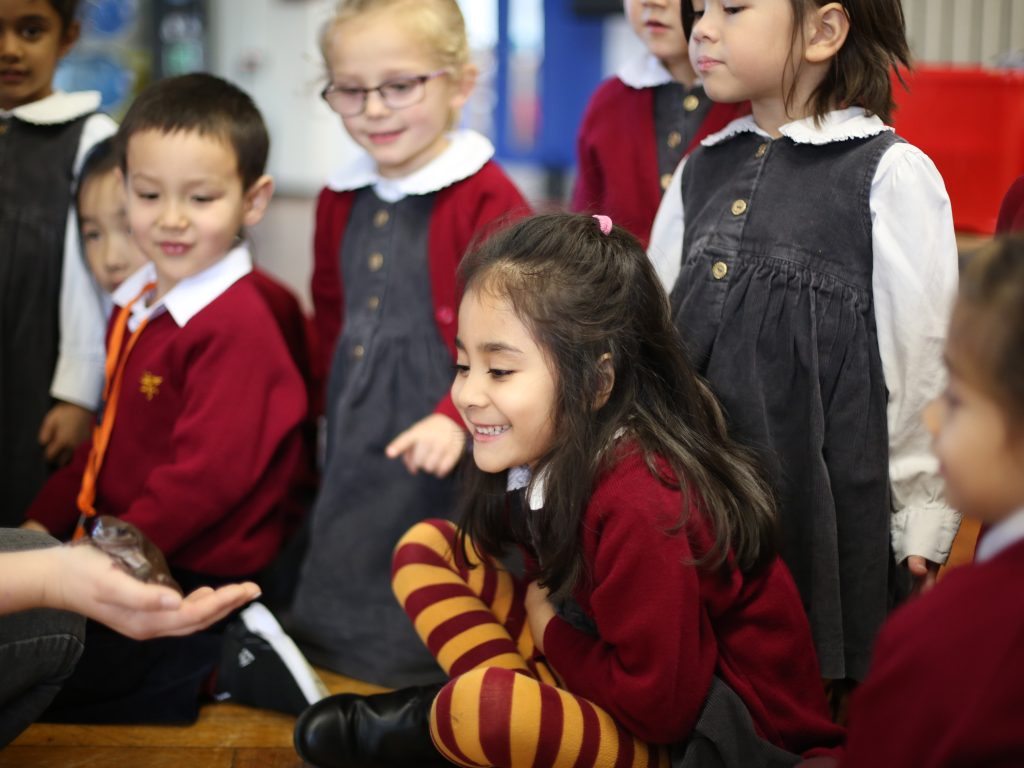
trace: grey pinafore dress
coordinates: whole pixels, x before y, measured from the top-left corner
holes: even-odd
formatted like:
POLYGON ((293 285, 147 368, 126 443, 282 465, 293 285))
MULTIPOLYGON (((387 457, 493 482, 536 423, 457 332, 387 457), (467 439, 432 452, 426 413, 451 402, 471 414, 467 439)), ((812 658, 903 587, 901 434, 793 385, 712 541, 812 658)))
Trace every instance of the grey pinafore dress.
POLYGON ((334 352, 327 397, 328 437, 322 486, 312 512, 310 543, 293 604, 290 627, 311 661, 350 676, 392 688, 446 679, 394 596, 390 584, 391 553, 399 538, 415 523, 427 517, 450 517, 453 513, 455 481, 424 474, 410 475, 400 460, 387 459, 383 449, 399 433, 432 412, 452 383, 453 360, 435 325, 428 265, 428 230, 435 195, 410 196, 392 205, 384 202, 369 188, 357 192, 340 249, 345 301, 344 327, 334 352))
POLYGON ((24 519, 24 513, 50 472, 37 436, 43 419, 54 403, 49 393, 58 355, 60 294, 66 224, 71 196, 74 162, 87 115, 68 122, 54 125, 33 125, 13 117, 0 119, 0 500, 0 526, 18 526, 24 519))
POLYGON ((685 226, 681 272, 671 295, 674 321, 699 372, 706 377, 725 408, 733 435, 758 453, 778 494, 782 556, 792 572, 808 612, 823 677, 864 679, 875 634, 905 584, 894 566, 890 543, 890 492, 888 466, 887 393, 878 349, 872 293, 872 227, 869 203, 871 185, 879 159, 898 138, 889 131, 871 137, 811 146, 744 132, 693 152, 684 167, 682 182, 685 226))
POLYGON ((704 93, 700 84, 688 89, 680 83, 670 82, 653 88, 653 116, 659 179, 662 191, 668 187, 673 173, 699 130, 712 105, 711 101, 704 93))

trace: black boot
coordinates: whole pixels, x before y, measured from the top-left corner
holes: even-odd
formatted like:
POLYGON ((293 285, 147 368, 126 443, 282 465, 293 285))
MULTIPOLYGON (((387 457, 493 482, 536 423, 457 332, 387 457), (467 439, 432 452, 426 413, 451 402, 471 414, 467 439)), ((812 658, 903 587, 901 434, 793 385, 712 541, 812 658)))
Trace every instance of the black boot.
POLYGON ((431 704, 443 685, 404 688, 393 692, 367 696, 340 694, 328 697, 312 705, 299 716, 294 729, 294 744, 300 758, 318 768, 447 768, 452 765, 435 748, 429 735, 429 717, 431 704))

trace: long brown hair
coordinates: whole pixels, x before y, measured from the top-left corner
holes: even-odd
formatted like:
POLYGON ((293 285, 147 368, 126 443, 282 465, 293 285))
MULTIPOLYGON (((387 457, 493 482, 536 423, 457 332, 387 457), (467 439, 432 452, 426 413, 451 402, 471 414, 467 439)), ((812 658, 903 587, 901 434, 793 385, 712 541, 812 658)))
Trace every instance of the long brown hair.
MULTIPOLYGON (((772 497, 748 454, 728 437, 722 412, 712 393, 689 365, 671 317, 667 298, 639 241, 617 226, 605 236, 592 216, 551 214, 528 218, 496 234, 463 260, 458 275, 465 289, 505 298, 547 356, 556 380, 554 441, 534 470, 545 477, 544 509, 529 512, 543 584, 557 593, 568 592, 585 577, 579 528, 598 477, 616 457, 610 449, 621 430, 642 451, 652 475, 684 492, 676 530, 686 522, 687 496, 697 500, 715 532, 715 545, 698 563, 709 568, 726 568, 730 554, 741 571, 756 570, 775 554, 775 518, 772 497), (595 408, 608 384, 599 362, 608 355, 614 370, 614 384, 605 404, 595 408)), ((472 466, 466 468, 461 525, 463 550, 471 540, 484 552, 496 554, 518 539, 507 516, 505 486, 507 473, 487 474, 472 466)))

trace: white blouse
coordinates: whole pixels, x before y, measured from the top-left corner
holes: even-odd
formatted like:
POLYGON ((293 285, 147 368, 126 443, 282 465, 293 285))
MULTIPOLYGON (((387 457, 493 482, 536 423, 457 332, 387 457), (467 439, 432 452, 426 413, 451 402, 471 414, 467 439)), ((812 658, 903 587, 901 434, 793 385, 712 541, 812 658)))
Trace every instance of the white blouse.
MULTIPOLYGON (((942 361, 946 332, 958 284, 958 256, 950 203, 940 174, 925 153, 908 143, 896 143, 883 154, 872 182, 869 205, 872 219, 873 261, 872 287, 879 351, 889 397, 887 409, 893 513, 891 525, 892 543, 897 562, 915 554, 937 563, 946 562, 961 518, 945 501, 944 489, 921 417, 925 405, 945 388, 946 375, 942 361)), ((681 185, 685 157, 677 168, 655 217, 648 253, 667 291, 671 291, 680 271, 684 224, 681 185)), ((811 117, 783 125, 779 132, 796 143, 821 144, 874 135, 891 129, 859 107, 830 112, 818 126, 811 117)), ((739 133, 750 132, 769 137, 748 115, 703 140, 702 144, 711 146, 739 133)))

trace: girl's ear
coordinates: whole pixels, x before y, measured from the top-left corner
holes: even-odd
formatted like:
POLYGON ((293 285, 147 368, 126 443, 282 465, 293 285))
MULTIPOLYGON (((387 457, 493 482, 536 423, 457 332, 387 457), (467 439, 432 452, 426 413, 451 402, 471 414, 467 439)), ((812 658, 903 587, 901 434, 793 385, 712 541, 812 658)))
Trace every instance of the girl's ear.
POLYGON ((467 102, 475 87, 478 76, 478 70, 476 66, 472 64, 466 64, 460 72, 452 75, 452 83, 454 87, 454 91, 451 98, 450 105, 453 110, 460 110, 467 102))
POLYGON ((63 58, 71 49, 75 45, 79 38, 81 29, 80 22, 76 20, 70 23, 64 31, 58 51, 58 59, 63 58))
POLYGON ((606 404, 614 388, 615 376, 611 353, 603 353, 597 362, 600 385, 594 405, 594 410, 598 410, 606 404))
POLYGON ((243 225, 247 227, 255 225, 263 218, 273 194, 274 184, 272 177, 268 175, 263 175, 256 180, 245 193, 243 225))
POLYGON ((810 63, 825 63, 835 57, 845 42, 850 28, 849 18, 843 6, 837 2, 831 2, 808 14, 807 21, 809 27, 804 58, 810 63))

